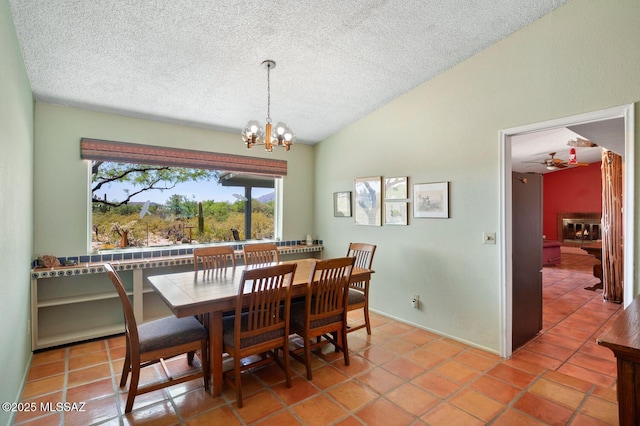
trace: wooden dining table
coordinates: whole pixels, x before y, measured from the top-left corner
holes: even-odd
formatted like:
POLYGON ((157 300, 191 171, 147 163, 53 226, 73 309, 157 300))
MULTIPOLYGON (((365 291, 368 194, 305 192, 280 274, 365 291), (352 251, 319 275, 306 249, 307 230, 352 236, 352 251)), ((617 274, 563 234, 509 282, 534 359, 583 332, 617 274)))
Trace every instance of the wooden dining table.
MULTIPOLYGON (((221 394, 223 379, 223 344, 222 340, 223 332, 223 313, 235 311, 238 291, 243 269, 257 267, 241 265, 215 271, 192 271, 157 275, 146 277, 153 289, 164 301, 176 317, 185 317, 202 314, 209 332, 209 352, 212 377, 212 393, 214 397, 221 394)), ((297 267, 292 285, 291 293, 292 297, 304 296, 312 265, 319 259, 309 258, 278 262, 281 264, 296 263, 297 267)), ((373 271, 368 269, 354 268, 351 277, 352 282, 369 281, 373 271)))

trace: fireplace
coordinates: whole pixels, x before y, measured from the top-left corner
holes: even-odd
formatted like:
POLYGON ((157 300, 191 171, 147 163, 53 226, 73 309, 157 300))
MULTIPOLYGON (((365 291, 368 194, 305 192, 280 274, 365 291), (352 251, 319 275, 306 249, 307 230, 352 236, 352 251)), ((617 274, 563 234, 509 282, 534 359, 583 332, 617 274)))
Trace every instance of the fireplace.
POLYGON ((563 245, 572 246, 596 242, 602 238, 601 219, 601 213, 558 213, 559 236, 563 245))

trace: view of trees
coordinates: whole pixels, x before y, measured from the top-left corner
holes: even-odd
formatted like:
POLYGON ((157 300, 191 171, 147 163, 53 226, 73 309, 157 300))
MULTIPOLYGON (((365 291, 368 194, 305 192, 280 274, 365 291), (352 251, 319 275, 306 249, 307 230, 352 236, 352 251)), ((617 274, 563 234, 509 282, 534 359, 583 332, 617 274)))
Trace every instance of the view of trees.
MULTIPOLYGON (((209 200, 197 201, 184 195, 174 193, 170 195, 164 204, 150 203, 145 207, 145 203, 132 200, 137 195, 148 191, 172 189, 181 182, 204 180, 217 180, 219 175, 214 171, 168 167, 149 166, 133 164, 102 162, 93 162, 92 167, 92 245, 94 249, 104 249, 126 247, 157 246, 181 243, 200 243, 232 240, 231 228, 235 228, 244 237, 244 223, 245 201, 239 200, 234 202, 209 200), (134 190, 125 191, 124 199, 110 199, 106 195, 99 197, 97 192, 105 190, 107 185, 116 182, 127 182, 134 190)), ((251 237, 255 239, 273 237, 274 227, 274 200, 263 202, 253 198, 251 217, 251 237)))

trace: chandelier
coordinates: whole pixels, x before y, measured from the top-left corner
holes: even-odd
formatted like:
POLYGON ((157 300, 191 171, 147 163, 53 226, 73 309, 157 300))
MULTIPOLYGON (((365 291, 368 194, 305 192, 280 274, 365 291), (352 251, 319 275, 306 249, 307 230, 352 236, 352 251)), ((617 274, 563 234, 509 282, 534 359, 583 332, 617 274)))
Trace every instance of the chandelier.
POLYGON ((282 122, 278 122, 275 126, 272 127, 270 113, 270 70, 276 67, 276 63, 271 60, 264 60, 261 65, 267 70, 267 112, 266 125, 264 129, 258 120, 250 120, 242 131, 242 137, 246 144, 249 150, 255 145, 265 145, 265 151, 272 152, 274 146, 284 147, 285 151, 289 151, 291 146, 295 141, 295 134, 287 125, 282 122))

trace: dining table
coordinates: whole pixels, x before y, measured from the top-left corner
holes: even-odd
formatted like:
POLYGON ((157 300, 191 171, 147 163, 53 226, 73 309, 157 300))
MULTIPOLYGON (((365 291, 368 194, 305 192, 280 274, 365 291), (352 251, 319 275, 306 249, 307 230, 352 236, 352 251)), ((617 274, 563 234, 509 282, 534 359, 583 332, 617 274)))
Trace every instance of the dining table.
MULTIPOLYGON (((242 265, 215 270, 203 270, 163 274, 148 276, 147 280, 152 288, 162 299, 177 318, 202 315, 209 334, 209 353, 212 378, 212 395, 217 397, 221 394, 223 379, 223 316, 224 312, 235 313, 239 286, 241 281, 242 271, 246 268, 262 267, 280 264, 296 263, 297 267, 291 286, 291 298, 305 296, 306 288, 313 265, 319 259, 313 258, 305 258, 268 264, 246 266, 242 265)), ((354 267, 352 271, 351 282, 369 281, 374 270, 354 267)))

